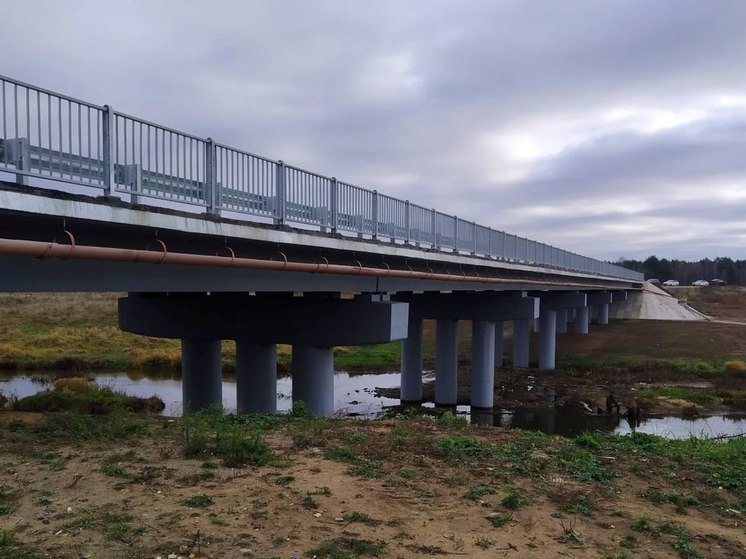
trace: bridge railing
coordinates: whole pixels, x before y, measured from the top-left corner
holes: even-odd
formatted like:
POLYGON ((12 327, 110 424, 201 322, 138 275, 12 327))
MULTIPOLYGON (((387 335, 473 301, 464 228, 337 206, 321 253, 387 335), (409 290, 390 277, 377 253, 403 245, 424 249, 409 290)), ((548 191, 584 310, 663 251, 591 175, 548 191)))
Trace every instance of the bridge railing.
POLYGON ((501 231, 296 167, 115 111, 109 106, 100 106, 0 76, 0 97, 2 124, 0 143, 0 169, 15 174, 19 183, 27 184, 29 176, 99 188, 105 195, 128 194, 133 202, 141 202, 141 197, 195 206, 216 215, 226 212, 250 215, 280 224, 293 223, 316 228, 326 232, 351 234, 436 249, 531 265, 550 267, 642 282, 642 274, 501 231))

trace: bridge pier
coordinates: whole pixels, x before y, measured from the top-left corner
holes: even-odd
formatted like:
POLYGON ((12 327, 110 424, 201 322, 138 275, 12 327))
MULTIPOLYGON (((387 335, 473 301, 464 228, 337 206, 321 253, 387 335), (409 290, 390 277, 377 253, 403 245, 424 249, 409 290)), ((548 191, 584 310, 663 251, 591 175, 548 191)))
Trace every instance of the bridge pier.
POLYGON ((401 342, 401 391, 400 398, 402 403, 417 403, 421 402, 423 397, 422 382, 422 371, 423 351, 422 347, 423 339, 423 318, 410 315, 408 322, 408 337, 401 342))
POLYGON ((588 334, 589 330, 589 324, 590 318, 589 307, 585 306, 586 307, 579 307, 576 309, 575 332, 579 334, 588 334))
POLYGON ((236 373, 237 413, 275 413, 277 409, 277 387, 276 344, 256 344, 248 340, 240 339, 236 341, 236 373))
POLYGON ((521 319, 513 320, 513 363, 515 367, 528 368, 529 364, 529 348, 530 332, 531 328, 529 319, 521 319))
POLYGON ((308 408, 314 415, 327 416, 332 414, 334 410, 334 384, 333 347, 316 347, 304 344, 294 344, 292 350, 292 396, 293 402, 303 401, 308 408))
POLYGON ((237 400, 239 410, 247 412, 270 412, 276 410, 276 343, 293 344, 293 398, 304 401, 312 412, 325 416, 333 412, 333 346, 338 345, 365 345, 403 339, 407 333, 408 304, 392 303, 379 296, 344 301, 332 295, 308 297, 274 296, 253 296, 246 294, 155 294, 132 294, 119 300, 119 324, 122 330, 144 335, 182 339, 184 403, 194 410, 222 403, 221 382, 220 339, 237 339, 237 400))
POLYGON ((566 332, 568 309, 587 305, 587 297, 585 293, 571 292, 569 293, 541 293, 539 349, 539 368, 553 370, 555 366, 556 348, 556 335, 562 324, 566 332))
POLYGON ((472 365, 471 388, 471 406, 481 408, 492 408, 494 401, 495 342, 495 334, 496 326, 495 322, 476 320, 472 324, 472 365))
POLYGON ((539 340, 539 368, 544 369, 555 369, 556 338, 557 326, 559 321, 557 317, 558 312, 548 308, 542 308, 541 312, 539 340))
POLYGON ((495 322, 495 332, 494 351, 495 367, 502 368, 504 361, 504 323, 501 319, 495 322))
POLYGON ((569 317, 568 309, 557 309, 556 314, 556 333, 567 333, 567 325, 569 317))
POLYGON ((222 405, 222 380, 221 341, 213 339, 203 339, 183 338, 181 342, 182 364, 182 391, 184 412, 195 411, 222 405))
POLYGON ((436 373, 435 384, 435 405, 455 406, 457 402, 458 376, 458 339, 457 335, 458 325, 458 319, 439 319, 436 323, 436 345, 435 368, 436 373))

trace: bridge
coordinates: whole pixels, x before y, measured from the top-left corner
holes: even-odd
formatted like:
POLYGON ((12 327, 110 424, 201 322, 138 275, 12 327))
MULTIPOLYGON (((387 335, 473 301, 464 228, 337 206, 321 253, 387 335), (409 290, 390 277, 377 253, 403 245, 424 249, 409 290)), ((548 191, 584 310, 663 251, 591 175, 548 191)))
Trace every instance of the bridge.
POLYGON ((292 396, 322 416, 333 412, 333 347, 401 341, 401 400, 422 401, 422 321, 436 319, 435 404, 456 405, 458 365, 457 323, 462 320, 472 321, 471 406, 492 408, 495 369, 504 363, 504 322, 513 323, 513 366, 528 367, 531 329, 539 332, 538 367, 554 369, 556 336, 572 328, 586 334, 590 323, 608 324, 609 306, 642 287, 642 274, 371 190, 115 111, 111 106, 91 103, 1 76, 2 134, 0 138, 0 291, 111 291, 129 294, 119 300, 119 327, 136 334, 181 339, 184 406, 198 409, 221 403, 221 340, 237 341, 237 403, 241 412, 276 412, 276 344, 292 344, 292 396))

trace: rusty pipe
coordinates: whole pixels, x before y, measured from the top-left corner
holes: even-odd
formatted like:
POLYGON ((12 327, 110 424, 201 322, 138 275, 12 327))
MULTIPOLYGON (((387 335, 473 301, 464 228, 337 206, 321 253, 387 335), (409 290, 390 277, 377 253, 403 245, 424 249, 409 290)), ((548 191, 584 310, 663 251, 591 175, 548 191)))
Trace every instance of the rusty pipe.
POLYGON ((583 284, 540 280, 491 278, 482 276, 458 276, 430 271, 415 271, 410 268, 405 270, 365 267, 358 262, 354 265, 308 263, 257 259, 215 255, 203 255, 168 252, 162 243, 159 251, 90 246, 52 242, 6 239, 0 239, 0 254, 8 256, 23 256, 39 258, 52 258, 144 263, 200 266, 278 271, 284 271, 377 277, 392 277, 409 279, 440 280, 452 282, 473 282, 487 284, 531 284, 573 286, 582 286, 583 284))

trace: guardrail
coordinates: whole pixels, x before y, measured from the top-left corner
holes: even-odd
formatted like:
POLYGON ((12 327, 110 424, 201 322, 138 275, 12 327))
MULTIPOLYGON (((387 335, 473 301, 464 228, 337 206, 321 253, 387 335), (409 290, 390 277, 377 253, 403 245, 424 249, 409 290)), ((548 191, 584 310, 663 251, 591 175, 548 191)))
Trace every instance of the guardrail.
POLYGON ((18 183, 27 184, 28 176, 100 188, 108 197, 123 192, 140 202, 140 197, 158 199, 196 206, 216 215, 228 211, 272 220, 275 224, 295 223, 318 228, 322 231, 380 238, 411 245, 636 281, 643 281, 643 274, 609 263, 589 258, 475 223, 296 167, 121 113, 106 105, 100 106, 0 76, 0 101, 2 108, 2 136, 0 140, 0 169, 16 174, 18 183))

